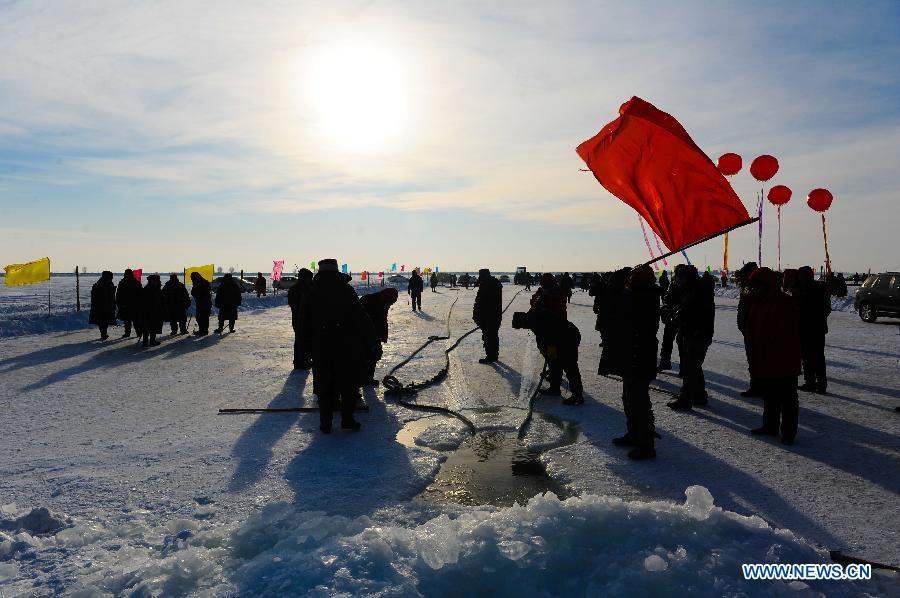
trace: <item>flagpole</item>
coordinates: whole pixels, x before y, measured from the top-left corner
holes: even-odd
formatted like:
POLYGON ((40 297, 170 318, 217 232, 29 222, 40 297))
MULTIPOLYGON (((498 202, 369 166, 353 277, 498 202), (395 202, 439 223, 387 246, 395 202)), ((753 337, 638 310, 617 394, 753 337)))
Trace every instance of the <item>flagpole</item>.
POLYGON ((723 230, 712 234, 655 258, 645 263, 644 265, 649 265, 680 252, 729 232, 736 229, 758 221, 760 217, 754 217, 723 230))

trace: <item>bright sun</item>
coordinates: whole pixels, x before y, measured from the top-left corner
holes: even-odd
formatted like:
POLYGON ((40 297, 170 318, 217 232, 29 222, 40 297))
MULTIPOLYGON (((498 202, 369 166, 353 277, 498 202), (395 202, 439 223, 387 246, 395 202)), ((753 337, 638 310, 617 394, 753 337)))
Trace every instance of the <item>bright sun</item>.
POLYGON ((305 83, 305 92, 311 108, 316 128, 326 143, 336 149, 373 153, 389 152, 401 141, 407 120, 408 100, 407 80, 402 61, 383 47, 359 45, 338 45, 322 49, 313 56, 305 83))

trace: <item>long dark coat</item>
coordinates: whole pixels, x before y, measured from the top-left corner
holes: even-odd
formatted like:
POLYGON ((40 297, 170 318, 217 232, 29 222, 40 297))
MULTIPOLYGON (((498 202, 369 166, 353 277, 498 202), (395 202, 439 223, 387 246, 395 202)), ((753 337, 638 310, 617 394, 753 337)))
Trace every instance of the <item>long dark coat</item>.
POLYGON ((194 299, 197 313, 201 314, 204 313, 209 314, 212 308, 211 289, 210 283, 201 277, 197 283, 192 285, 191 295, 194 299))
POLYGON ((388 342, 388 307, 380 293, 371 293, 360 298, 360 302, 372 322, 376 334, 383 343, 388 342))
POLYGON ((162 296, 162 291, 160 287, 148 281, 147 285, 142 289, 140 303, 139 319, 141 323, 141 331, 149 333, 161 334, 162 332, 164 317, 164 310, 162 296))
POLYGON ((292 323, 292 327, 296 333, 299 331, 299 316, 302 304, 305 297, 308 293, 311 287, 311 282, 303 278, 299 278, 296 283, 289 288, 288 293, 288 303, 291 309, 292 323))
MULTIPOLYGON (((657 354, 658 344, 657 335, 660 319, 660 300, 658 287, 654 285, 648 288, 638 289, 624 289, 615 301, 612 309, 610 327, 611 344, 613 349, 610 360, 611 372, 622 376, 636 377, 652 381, 656 376, 657 354)), ((604 350, 608 346, 604 336, 604 350)))
POLYGON ((179 281, 170 279, 164 285, 161 292, 166 318, 167 321, 179 321, 185 317, 185 313, 192 303, 184 284, 179 281))
POLYGON ((408 282, 408 294, 414 295, 422 293, 424 288, 424 281, 418 273, 414 272, 410 278, 408 282))
POLYGON ((218 314, 220 319, 229 320, 234 320, 238 319, 238 312, 237 308, 241 305, 241 291, 236 282, 232 278, 231 282, 223 279, 216 291, 215 300, 215 305, 218 309, 218 314))
POLYGON ((131 275, 122 278, 118 284, 116 291, 115 302, 118 309, 118 319, 124 321, 136 320, 139 308, 140 296, 142 287, 139 281, 131 275))
POLYGON ((91 292, 91 306, 89 314, 89 323, 97 325, 116 325, 116 318, 115 299, 116 289, 111 279, 100 278, 92 287, 91 292))
POLYGON ((800 281, 794 286, 792 295, 798 311, 800 334, 805 337, 814 337, 828 333, 827 318, 831 311, 830 296, 824 284, 813 281, 800 281))
POLYGON ((332 392, 335 387, 346 386, 360 386, 370 378, 370 365, 381 357, 381 346, 371 321, 361 304, 355 291, 338 272, 321 271, 315 275, 312 285, 301 306, 300 313, 300 334, 309 343, 313 362, 314 391, 317 395, 332 392))
POLYGON ((502 320, 502 285, 496 277, 492 276, 484 278, 479 278, 479 285, 473 308, 473 320, 479 327, 488 329, 499 328, 502 320))

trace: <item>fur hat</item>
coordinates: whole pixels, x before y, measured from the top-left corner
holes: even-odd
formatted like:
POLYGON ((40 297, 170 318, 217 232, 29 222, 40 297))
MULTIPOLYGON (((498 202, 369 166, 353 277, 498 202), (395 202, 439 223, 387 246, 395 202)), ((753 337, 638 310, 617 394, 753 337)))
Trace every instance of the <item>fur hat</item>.
POLYGON ((318 265, 318 269, 321 271, 325 271, 338 272, 338 264, 336 259, 330 258, 319 260, 318 265))

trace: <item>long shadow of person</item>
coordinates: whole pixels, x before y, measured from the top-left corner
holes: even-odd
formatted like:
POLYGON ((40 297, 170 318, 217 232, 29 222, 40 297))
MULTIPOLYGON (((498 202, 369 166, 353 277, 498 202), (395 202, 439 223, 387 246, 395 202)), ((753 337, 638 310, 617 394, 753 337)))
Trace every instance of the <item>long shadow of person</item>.
POLYGON ((314 433, 286 469, 285 478, 295 493, 295 504, 299 510, 326 510, 329 514, 352 515, 368 514, 382 506, 394 506, 409 500, 426 487, 439 467, 440 459, 437 453, 401 445, 395 438, 404 423, 376 397, 375 389, 367 388, 363 394, 370 411, 357 414, 363 428, 356 432, 343 431, 337 424, 331 434, 314 433))
MULTIPOLYGON (((253 484, 263 477, 268 464, 272 459, 274 447, 278 442, 298 420, 300 413, 278 412, 276 413, 263 413, 242 433, 233 446, 231 454, 237 461, 232 480, 229 485, 229 490, 234 492, 239 491, 253 484)), ((303 394, 310 372, 294 369, 287 378, 281 390, 266 407, 270 408, 300 407, 304 401, 303 394)))
MULTIPOLYGON (((123 341, 127 341, 130 339, 112 339, 101 344, 98 339, 92 339, 83 341, 59 344, 49 347, 3 359, 0 359, 0 373, 5 373, 21 367, 30 367, 52 363, 101 351, 102 349, 120 345, 123 341)), ((64 338, 64 334, 56 338, 64 338)))

